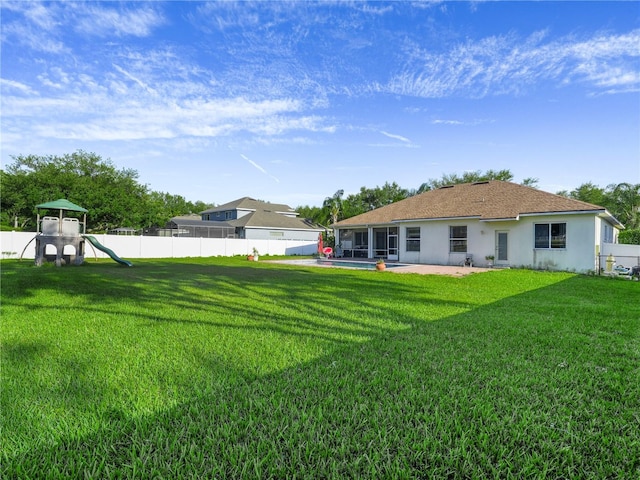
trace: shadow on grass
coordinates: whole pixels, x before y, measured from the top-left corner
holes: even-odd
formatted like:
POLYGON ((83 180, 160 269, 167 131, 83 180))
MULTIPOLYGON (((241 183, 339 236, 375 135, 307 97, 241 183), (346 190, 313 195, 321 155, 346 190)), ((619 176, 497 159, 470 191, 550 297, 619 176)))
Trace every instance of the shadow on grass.
POLYGON ((81 312, 85 317, 102 314, 146 321, 146 325, 174 323, 246 329, 265 329, 290 334, 317 336, 326 333, 333 341, 339 337, 334 334, 376 335, 388 327, 377 327, 371 318, 380 317, 388 324, 388 300, 406 296, 414 305, 423 302, 431 307, 438 304, 444 307, 467 309, 470 303, 450 298, 444 301, 441 295, 426 288, 418 291, 402 282, 394 282, 375 276, 374 272, 353 272, 328 275, 318 269, 244 267, 239 264, 228 265, 152 262, 147 262, 134 269, 125 269, 103 264, 77 269, 29 269, 28 281, 16 282, 15 288, 8 287, 3 301, 7 307, 25 304, 24 300, 40 294, 61 296, 65 299, 57 303, 27 302, 35 317, 39 311, 64 310, 81 312), (350 307, 349 313, 335 305, 350 307), (140 308, 128 308, 127 303, 140 308), (76 302, 69 302, 71 296, 76 302))
MULTIPOLYGON (((638 292, 636 285, 584 277, 558 277, 506 289, 493 287, 480 277, 464 279, 388 278, 374 274, 336 274, 295 269, 265 269, 236 266, 214 267, 216 278, 210 279, 212 266, 187 265, 179 279, 158 270, 153 275, 156 292, 148 293, 142 288, 140 301, 151 305, 168 298, 180 307, 196 295, 191 318, 179 318, 159 312, 138 314, 145 326, 172 325, 184 328, 194 324, 205 329, 232 328, 239 332, 246 328, 312 338, 316 335, 330 344, 321 356, 264 374, 251 375, 229 358, 203 355, 199 367, 220 376, 197 395, 198 385, 190 385, 192 398, 157 413, 132 416, 114 407, 103 412, 103 425, 92 434, 66 436, 53 447, 39 446, 2 459, 3 477, 201 477, 238 478, 425 477, 444 478, 549 476, 562 477, 632 478, 638 471, 637 413, 638 383, 628 381, 638 375, 638 322, 640 307, 632 304, 613 315, 611 310, 638 292), (266 306, 220 305, 221 299, 265 297, 266 306), (485 304, 467 292, 479 289, 485 304), (360 341, 340 341, 351 333, 360 341), (221 317, 251 322, 246 326, 221 317), (449 297, 437 289, 455 289, 449 297), (319 312, 324 323, 309 316, 319 312), (342 333, 334 339, 333 327, 342 333)), ((537 274, 503 273, 513 283, 537 274)), ((121 294, 134 299, 135 291, 121 294)))

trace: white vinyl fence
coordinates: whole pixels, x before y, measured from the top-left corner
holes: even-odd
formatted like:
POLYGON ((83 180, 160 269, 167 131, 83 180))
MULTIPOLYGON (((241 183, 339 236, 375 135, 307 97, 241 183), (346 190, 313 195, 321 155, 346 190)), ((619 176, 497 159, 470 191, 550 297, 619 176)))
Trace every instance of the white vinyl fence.
MULTIPOLYGON (((99 234, 93 236, 103 245, 112 250, 115 254, 124 259, 149 258, 173 258, 248 255, 256 248, 260 255, 311 255, 317 252, 316 242, 284 240, 260 240, 197 238, 109 235, 99 234)), ((0 232, 0 249, 3 258, 18 258, 35 259, 35 232, 0 232)), ((108 255, 96 249, 87 241, 85 245, 85 260, 89 260, 95 257, 100 258, 109 258, 108 255)))
POLYGON ((607 258, 611 258, 613 264, 628 267, 640 265, 640 245, 631 245, 621 244, 603 243, 600 256, 600 260, 601 268, 605 268, 607 258))

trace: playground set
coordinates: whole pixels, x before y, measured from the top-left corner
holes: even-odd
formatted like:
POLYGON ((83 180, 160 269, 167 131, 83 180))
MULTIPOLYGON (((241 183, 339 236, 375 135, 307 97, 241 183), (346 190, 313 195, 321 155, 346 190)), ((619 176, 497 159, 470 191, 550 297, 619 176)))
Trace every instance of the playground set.
POLYGON ((35 256, 35 265, 40 266, 45 262, 55 262, 56 266, 61 266, 67 264, 81 265, 84 261, 85 253, 85 239, 94 248, 104 252, 121 265, 132 266, 132 263, 119 257, 110 249, 101 244, 95 237, 86 234, 86 218, 87 210, 65 199, 58 200, 37 205, 37 234, 34 238, 36 251, 35 256), (50 211, 54 210, 58 212, 58 217, 46 215, 41 218, 40 210, 50 211), (66 216, 67 212, 83 213, 82 222, 78 218, 66 216), (54 249, 56 253, 47 253, 54 249))

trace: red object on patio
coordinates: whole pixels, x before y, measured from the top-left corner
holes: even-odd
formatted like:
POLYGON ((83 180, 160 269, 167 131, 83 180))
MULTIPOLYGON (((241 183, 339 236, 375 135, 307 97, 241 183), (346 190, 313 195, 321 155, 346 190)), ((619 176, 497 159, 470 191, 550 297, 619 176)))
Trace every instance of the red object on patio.
POLYGON ((326 247, 322 250, 325 255, 325 256, 330 257, 332 255, 333 251, 332 247, 326 247))

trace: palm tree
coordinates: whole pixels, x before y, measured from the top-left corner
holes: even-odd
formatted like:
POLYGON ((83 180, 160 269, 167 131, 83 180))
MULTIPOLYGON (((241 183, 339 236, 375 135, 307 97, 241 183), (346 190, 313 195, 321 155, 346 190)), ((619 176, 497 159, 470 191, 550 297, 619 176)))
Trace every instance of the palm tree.
POLYGON ((342 197, 344 194, 344 190, 338 190, 332 197, 328 197, 324 199, 323 205, 323 209, 328 211, 328 216, 331 224, 337 223, 340 217, 342 210, 342 197))
POLYGON ((626 226, 624 227, 631 229, 640 228, 640 184, 621 183, 609 185, 607 188, 609 192, 607 196, 611 203, 610 205, 612 213, 626 226))

